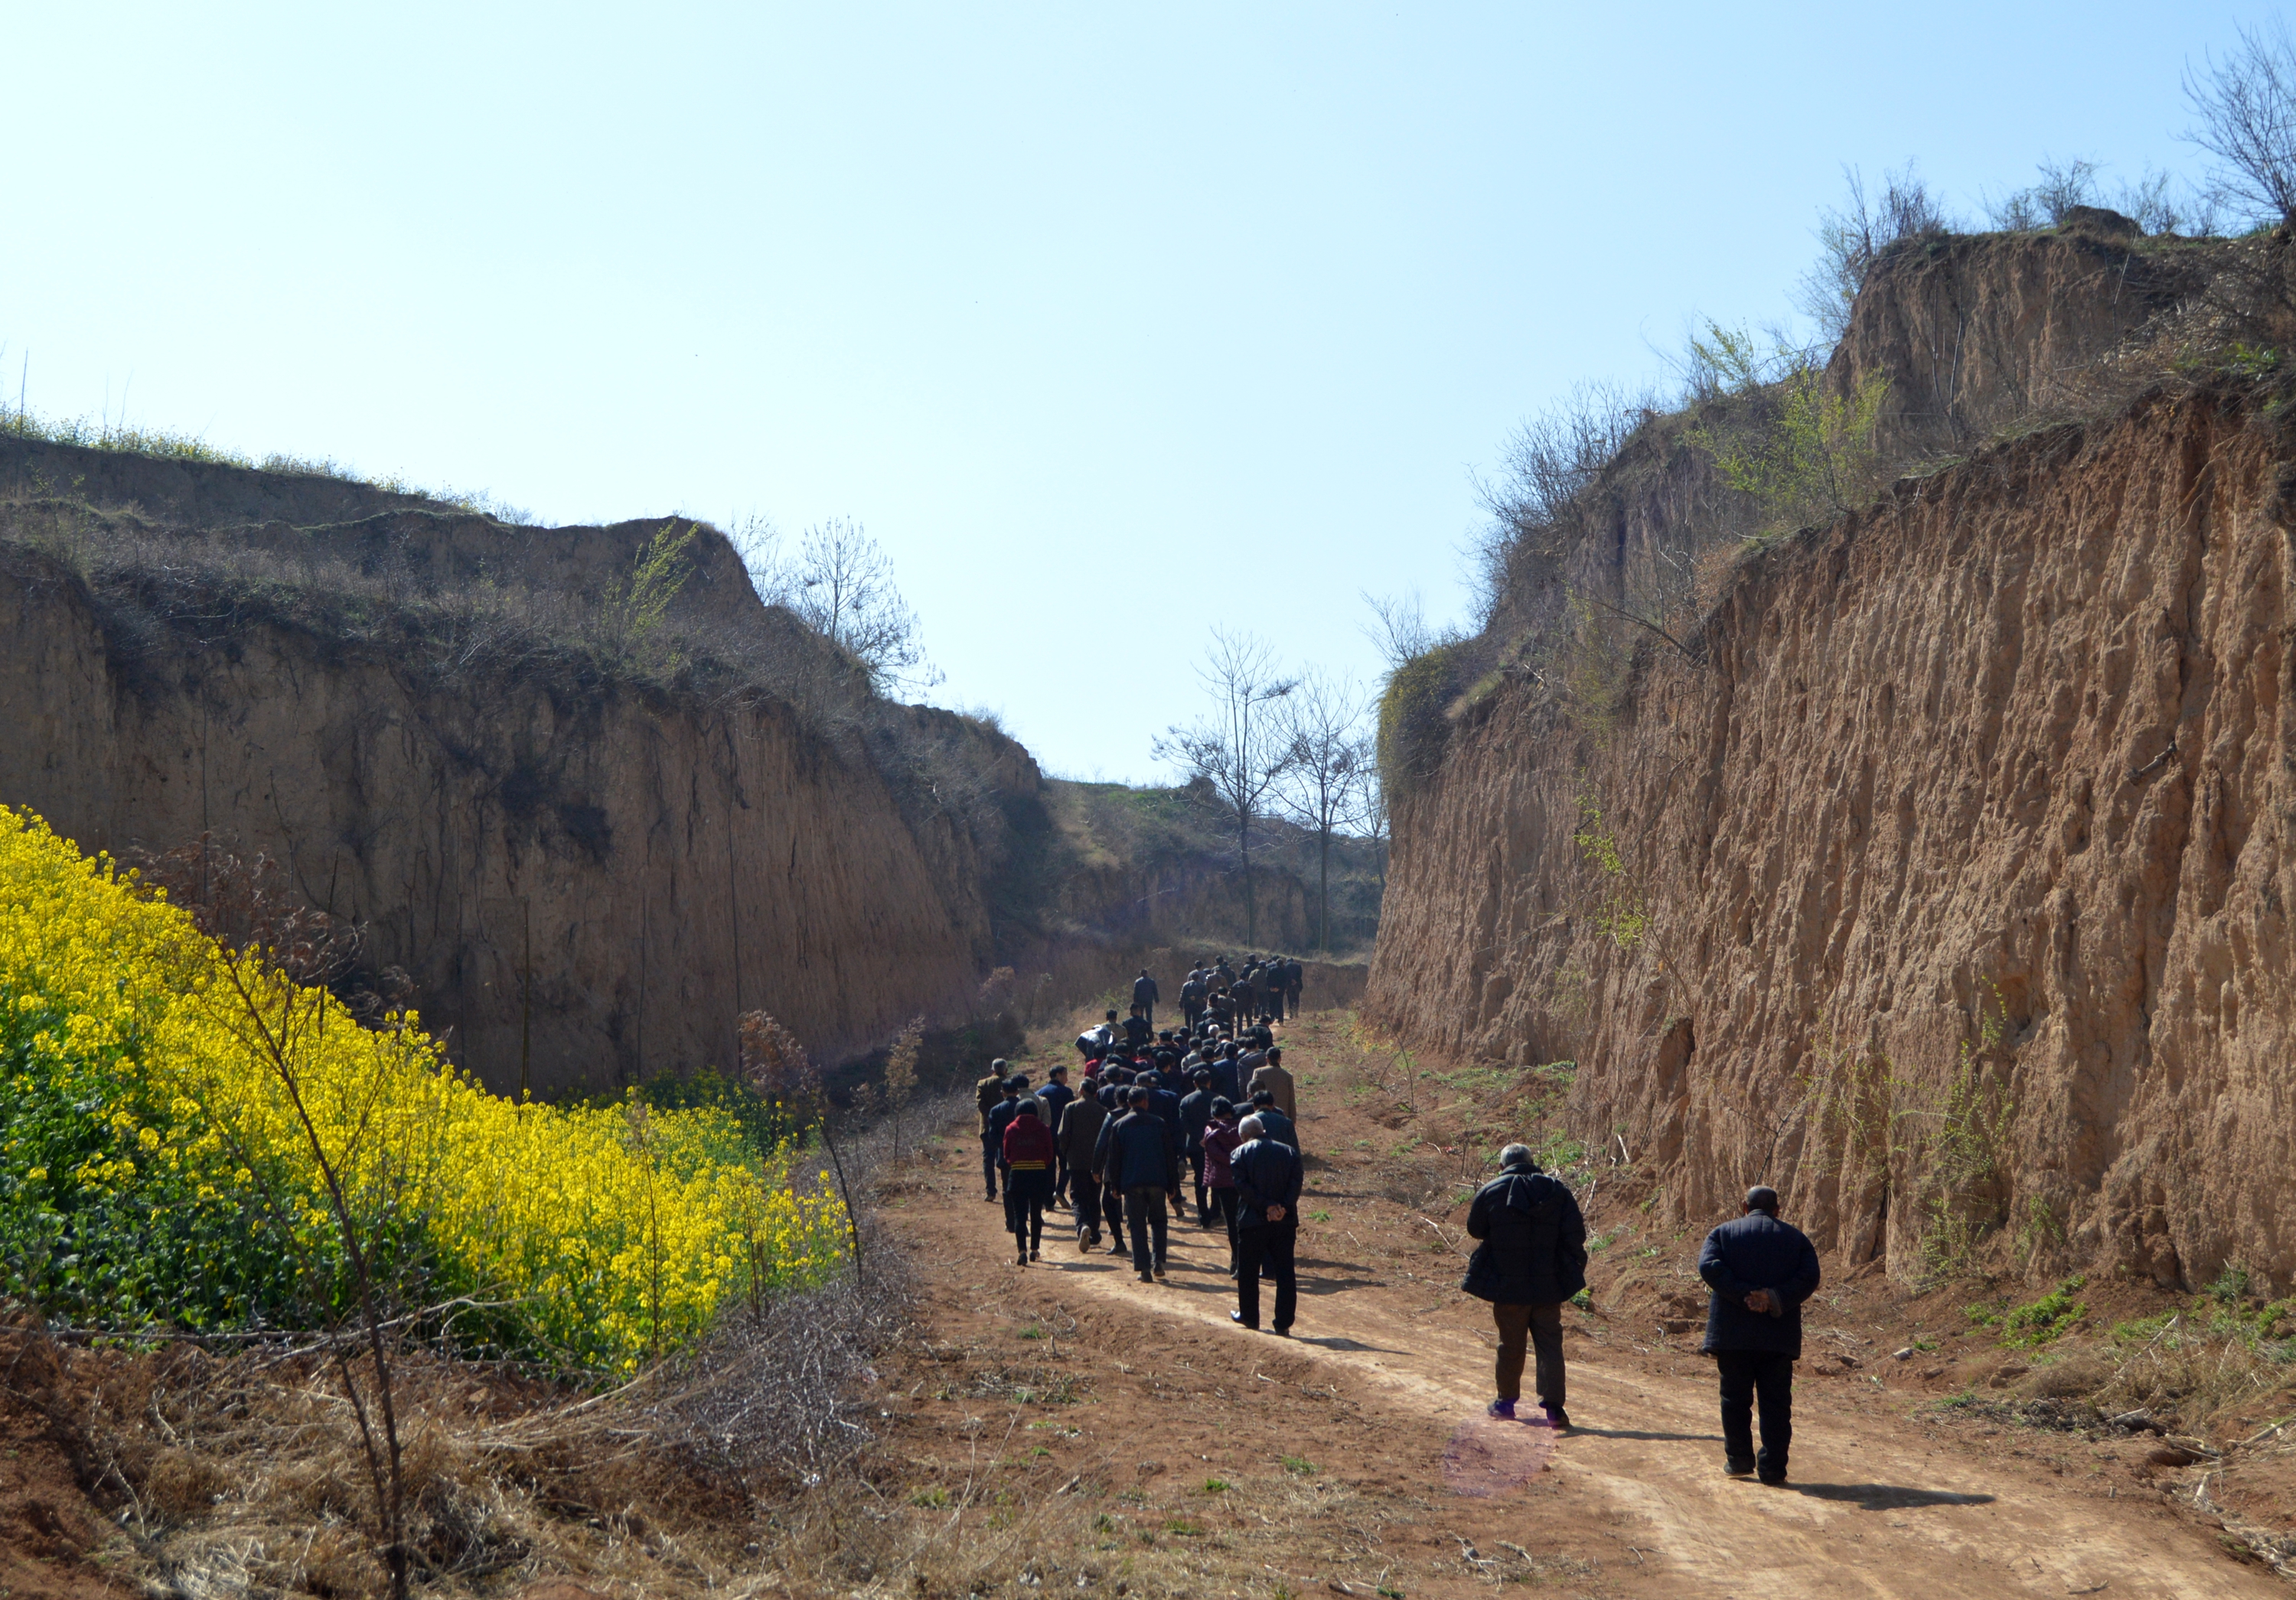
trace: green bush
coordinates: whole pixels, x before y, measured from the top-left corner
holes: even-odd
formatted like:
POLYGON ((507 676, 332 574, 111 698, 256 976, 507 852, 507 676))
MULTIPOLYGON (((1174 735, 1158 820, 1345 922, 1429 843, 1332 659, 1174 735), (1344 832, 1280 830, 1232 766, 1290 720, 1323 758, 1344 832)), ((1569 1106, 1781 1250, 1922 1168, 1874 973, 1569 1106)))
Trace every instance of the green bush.
POLYGON ((1419 779, 1435 771, 1443 759, 1448 737, 1447 704, 1456 693, 1470 657, 1465 642, 1440 644, 1406 661, 1391 674, 1379 702, 1377 744, 1381 782, 1390 797, 1409 794, 1419 779))

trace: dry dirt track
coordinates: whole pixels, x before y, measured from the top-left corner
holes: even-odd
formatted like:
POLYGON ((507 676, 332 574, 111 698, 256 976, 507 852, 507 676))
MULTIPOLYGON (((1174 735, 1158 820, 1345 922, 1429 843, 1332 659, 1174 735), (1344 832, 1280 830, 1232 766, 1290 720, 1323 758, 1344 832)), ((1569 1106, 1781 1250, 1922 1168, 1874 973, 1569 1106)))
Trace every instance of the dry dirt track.
MULTIPOLYGON (((1907 1418, 1905 1397, 1804 1381, 1799 1387, 1792 1487, 1783 1491, 1723 1477, 1710 1369, 1677 1360, 1672 1371, 1581 1336, 1570 1339, 1572 1433, 1555 1444, 1535 1498, 1514 1481, 1496 1487, 1521 1501, 1526 1531, 1557 1517, 1612 1529, 1637 1564, 1636 1592, 1754 1596, 1958 1596, 2098 1595, 2180 1600, 2288 1594, 2270 1572, 2228 1558, 2210 1533, 2150 1497, 2105 1497, 2103 1490, 2052 1473, 1964 1428, 1940 1434, 1907 1418)), ((1298 1354, 1342 1368, 1396 1420, 1452 1432, 1456 1483, 1492 1456, 1516 1460, 1515 1481, 1546 1440, 1543 1432, 1484 1422, 1490 1343, 1479 1312, 1442 1278, 1412 1274, 1402 1259, 1349 1259, 1349 1224, 1376 1202, 1350 1194, 1330 1168, 1312 1174, 1303 1212, 1328 1211, 1303 1240, 1298 1354)), ((1168 1283, 1140 1284, 1125 1261, 1100 1254, 1080 1259, 1064 1235, 1026 1275, 1030 1291, 1105 1297, 1136 1310, 1213 1325, 1241 1351, 1276 1340, 1230 1327, 1224 1248, 1193 1225, 1175 1227, 1168 1283)), ((973 1198, 924 1222, 932 1236, 979 1259, 1000 1250, 999 1212, 973 1198)), ((1309 1097, 1302 1131, 1310 1150, 1349 1120, 1344 1111, 1319 1119, 1309 1097)))
MULTIPOLYGON (((2266 1572, 2229 1561, 2203 1534, 2152 1506, 2095 1500, 1991 1462, 1899 1436, 1880 1412, 1860 1421, 1806 1405, 1797 1421, 1793 1488, 1783 1492, 1722 1477, 1712 1391, 1686 1379, 1619 1372, 1581 1342, 1572 1341, 1572 1434, 1562 1439, 1546 1471, 1641 1523, 1637 1547, 1690 1594, 1904 1597, 2097 1595, 2176 1599, 2287 1596, 2286 1586, 2266 1572)), ((1472 1424, 1487 1399, 1488 1346, 1434 1317, 1414 1317, 1373 1288, 1305 1297, 1299 1333, 1325 1359, 1365 1369, 1395 1393, 1397 1406, 1472 1424)), ((1197 1293, 1140 1284, 1127 1272, 1089 1270, 1064 1253, 1053 1266, 1091 1292, 1150 1302, 1164 1312, 1226 1322, 1225 1271, 1211 1284, 1212 1250, 1193 1228, 1175 1232, 1176 1260, 1197 1293)))

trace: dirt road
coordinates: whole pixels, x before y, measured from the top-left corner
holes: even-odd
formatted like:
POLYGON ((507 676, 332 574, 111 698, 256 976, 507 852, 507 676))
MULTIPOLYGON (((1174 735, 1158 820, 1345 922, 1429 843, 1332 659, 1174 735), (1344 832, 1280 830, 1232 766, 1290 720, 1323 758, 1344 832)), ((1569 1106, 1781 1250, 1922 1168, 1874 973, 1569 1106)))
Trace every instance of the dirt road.
MULTIPOLYGON (((1925 1399, 1890 1390, 1885 1376, 1799 1383, 1792 1485, 1781 1490, 1723 1477, 1711 1368, 1680 1350, 1659 1350, 1587 1318, 1570 1339, 1572 1432, 1558 1440, 1542 1426, 1485 1421, 1492 1342, 1481 1306, 1457 1294, 1456 1239, 1418 1248, 1414 1228, 1442 1232, 1375 1191, 1376 1145, 1357 1107, 1309 1082, 1303 1092, 1302 1139, 1316 1161, 1304 1200, 1300 1338, 1286 1342, 1231 1326, 1224 1242, 1192 1225, 1174 1227, 1168 1283, 1140 1284, 1125 1259, 1078 1254, 1065 1235, 1025 1271, 1004 1258, 999 1213, 954 1172, 905 1210, 898 1226, 930 1257, 1035 1303, 1123 1309, 1133 1366, 1235 1364, 1242 1370, 1297 1358, 1326 1381, 1344 1383, 1397 1448, 1379 1466, 1386 1481, 1414 1479, 1431 1506, 1473 1506, 1481 1526, 1520 1526, 1517 1543, 1598 1529, 1609 1543, 1602 1585, 1639 1593, 1764 1596, 1958 1596, 2095 1595, 2182 1599, 2286 1595, 2270 1571, 2232 1559, 2211 1530, 2103 1469, 2109 1452, 2065 1435, 2046 1442, 1924 1421, 1925 1399)), ((1461 1546, 1491 1536, 1450 1531, 1461 1546)))

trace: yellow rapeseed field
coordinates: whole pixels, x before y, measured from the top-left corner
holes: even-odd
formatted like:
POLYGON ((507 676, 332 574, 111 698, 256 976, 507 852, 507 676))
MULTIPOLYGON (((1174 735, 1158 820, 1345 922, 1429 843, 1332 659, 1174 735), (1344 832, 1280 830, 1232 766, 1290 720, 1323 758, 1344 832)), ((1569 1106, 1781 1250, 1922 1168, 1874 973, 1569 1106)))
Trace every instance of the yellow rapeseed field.
POLYGON ((235 956, 105 860, 86 858, 36 816, 0 807, 0 1262, 13 1291, 94 1326, 295 1325, 340 1317, 355 1286, 340 1216, 400 1305, 460 1304, 450 1326, 493 1347, 597 1372, 627 1372, 693 1339, 722 1309, 816 1279, 840 1261, 847 1238, 844 1211, 789 1145, 761 1153, 724 1111, 514 1104, 455 1070, 410 1013, 382 1030, 361 1028, 325 990, 295 986, 254 956, 235 956))

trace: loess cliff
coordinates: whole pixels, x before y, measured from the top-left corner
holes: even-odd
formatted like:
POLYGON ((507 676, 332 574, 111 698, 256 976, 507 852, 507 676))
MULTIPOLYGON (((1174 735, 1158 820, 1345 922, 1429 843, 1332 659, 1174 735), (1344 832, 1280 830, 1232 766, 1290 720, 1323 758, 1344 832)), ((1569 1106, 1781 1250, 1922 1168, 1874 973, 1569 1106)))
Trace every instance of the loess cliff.
MULTIPOLYGON (((979 719, 881 699, 842 652, 757 594, 726 539, 680 518, 545 529, 344 480, 0 438, 0 802, 33 808, 88 850, 166 853, 202 840, 277 860, 300 898, 363 928, 365 979, 412 1000, 460 1062, 500 1091, 598 1092, 645 1077, 734 1065, 741 1013, 767 1009, 829 1063, 869 1053, 913 1016, 964 1022, 994 967, 1020 969, 1005 992, 1038 1007, 1109 989, 1146 952, 1186 937, 1232 948, 1245 922, 1217 825, 1185 791, 1107 792, 1046 779, 1024 748, 979 719), (664 535, 679 539, 679 581, 651 608, 632 586, 664 535)), ((1272 865, 1257 874, 1266 941, 1305 949, 1308 896, 1297 874, 1272 865)), ((1351 901, 1363 939, 1377 915, 1374 890, 1351 901)))
MULTIPOLYGON (((1775 1182, 1824 1247, 1915 1282, 1985 1253, 2032 1273, 2114 1268, 2191 1287, 2234 1265, 2285 1289, 2296 1264, 2296 983, 2286 907, 2296 894, 2296 727, 2290 725, 2293 441, 2263 386, 2215 380, 2157 385, 2089 421, 2044 426, 1892 486, 1870 507, 1745 555, 1679 647, 1644 632, 1613 693, 1597 706, 1537 652, 1480 640, 1481 677, 1438 685, 1454 696, 1393 799, 1395 855, 1365 1008, 1401 1036, 1469 1057, 1575 1064, 1568 1115, 1585 1144, 1654 1170, 1677 1219, 1702 1223, 1728 1210, 1749 1183, 1775 1182)), ((2025 278, 2045 241, 1996 242, 1992 305, 2028 293, 2017 348, 1990 351, 1988 371, 2033 370, 2033 351, 2061 337, 2092 358, 2127 332, 2116 309, 2042 305, 2112 292, 2083 241, 2059 249, 2078 269, 2052 287, 2025 278)), ((1934 257, 1869 287, 1841 365, 1938 345, 1903 335, 1941 296, 1934 257)), ((1666 507, 1647 493, 1629 508, 1662 523, 1666 507)), ((2076 358, 2063 344, 2045 365, 2064 378, 2076 358)))

